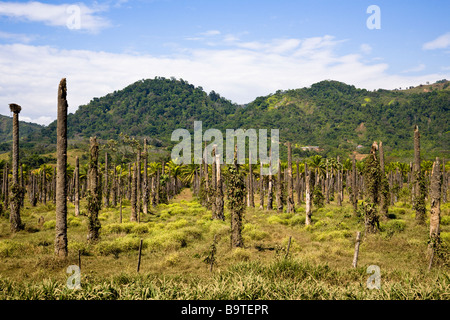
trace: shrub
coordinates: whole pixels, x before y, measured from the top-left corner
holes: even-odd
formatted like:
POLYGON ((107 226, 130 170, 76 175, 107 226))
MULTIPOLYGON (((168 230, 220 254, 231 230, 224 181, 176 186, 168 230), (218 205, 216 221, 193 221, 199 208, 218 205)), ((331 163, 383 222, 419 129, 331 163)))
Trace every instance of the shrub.
POLYGON ((442 241, 447 242, 450 246, 450 232, 441 232, 440 235, 442 241))
POLYGON ((232 257, 236 260, 241 261, 248 261, 250 258, 250 253, 244 249, 239 247, 234 249, 233 249, 232 253, 232 257))
POLYGON ((82 224, 80 219, 78 217, 70 216, 67 219, 67 223, 69 227, 73 227, 80 226, 82 224))
POLYGON ((395 208, 389 208, 389 213, 391 213, 395 215, 404 215, 406 212, 407 211, 403 208, 397 208, 393 207, 395 208))
POLYGON ((290 225, 292 226, 301 225, 305 224, 306 217, 304 215, 300 216, 301 215, 296 215, 290 219, 290 225))
POLYGON ((178 219, 180 220, 175 220, 177 221, 167 223, 166 228, 170 230, 178 229, 183 227, 187 225, 188 224, 187 220, 183 219, 178 219))
MULTIPOLYGON (((117 258, 119 253, 131 251, 135 251, 139 249, 140 242, 140 238, 130 237, 126 237, 120 238, 110 241, 102 241, 97 244, 97 251, 102 255, 106 256, 110 254, 114 254, 117 258)), ((147 247, 146 246, 145 242, 143 242, 143 248, 147 247)))
POLYGON ((164 230, 158 233, 150 238, 144 240, 144 242, 149 249, 154 250, 176 250, 187 246, 189 242, 194 240, 198 240, 202 238, 202 234, 198 227, 187 227, 180 230, 164 230))
POLYGON ((51 220, 44 222, 43 227, 45 230, 54 229, 56 225, 56 221, 54 220, 51 220))
POLYGON ((162 213, 161 213, 160 217, 161 219, 166 220, 170 218, 171 217, 169 213, 165 212, 164 212, 162 213))
POLYGON ((450 216, 443 216, 441 219, 441 225, 450 225, 450 216))
POLYGON ((167 258, 165 260, 165 264, 169 266, 175 266, 179 264, 181 260, 180 261, 180 256, 178 252, 175 252, 167 256, 167 258))
POLYGON ((313 191, 313 204, 318 208, 323 208, 324 206, 324 202, 325 198, 319 186, 316 186, 313 191))
POLYGON ((215 235, 224 235, 228 234, 229 230, 229 224, 224 221, 215 219, 211 220, 212 219, 207 220, 199 219, 201 220, 197 220, 197 224, 203 226, 204 230, 210 234, 215 235))
POLYGON ((327 224, 325 221, 321 220, 314 224, 314 228, 319 228, 323 226, 326 226, 327 224))
POLYGON ((90 255, 89 244, 88 244, 84 242, 73 241, 69 241, 68 246, 69 251, 73 251, 78 252, 78 250, 81 254, 82 255, 86 255, 84 256, 90 255))
POLYGON ((271 224, 281 224, 286 225, 289 223, 284 219, 283 219, 276 215, 272 215, 267 218, 267 222, 271 224))
POLYGON ((109 217, 109 213, 107 212, 99 214, 98 219, 102 221, 106 221, 109 217))
POLYGON ((349 238, 353 235, 347 230, 330 230, 332 231, 328 231, 320 232, 314 235, 315 239, 319 241, 326 241, 336 239, 342 239, 349 238))
POLYGON ((248 224, 250 223, 246 224, 245 224, 243 229, 242 231, 244 236, 248 236, 250 239, 255 240, 261 240, 267 237, 269 233, 259 230, 257 226, 253 224, 248 224))
POLYGON ((391 230, 395 232, 401 232, 405 230, 406 224, 404 220, 390 220, 392 221, 387 221, 384 225, 384 230, 383 230, 383 226, 381 226, 383 232, 384 231, 388 231, 391 230))
POLYGON ((137 234, 144 234, 149 232, 149 226, 145 223, 139 223, 137 224, 136 224, 132 227, 131 232, 137 234))
POLYGON ((406 224, 404 220, 390 220, 385 223, 380 225, 380 229, 381 231, 386 233, 386 237, 390 237, 397 233, 404 231, 406 224))
POLYGON ((0 242, 0 257, 2 258, 11 257, 18 253, 22 252, 25 246, 19 243, 8 240, 4 240, 0 242))

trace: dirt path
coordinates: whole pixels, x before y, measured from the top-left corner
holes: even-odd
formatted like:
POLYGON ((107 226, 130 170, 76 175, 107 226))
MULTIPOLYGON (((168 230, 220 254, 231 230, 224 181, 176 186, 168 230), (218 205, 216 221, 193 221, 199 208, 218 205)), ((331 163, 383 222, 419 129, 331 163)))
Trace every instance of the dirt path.
POLYGON ((169 202, 172 203, 178 203, 184 200, 185 201, 190 201, 194 200, 194 197, 192 192, 190 188, 185 188, 180 192, 181 193, 177 195, 169 202))

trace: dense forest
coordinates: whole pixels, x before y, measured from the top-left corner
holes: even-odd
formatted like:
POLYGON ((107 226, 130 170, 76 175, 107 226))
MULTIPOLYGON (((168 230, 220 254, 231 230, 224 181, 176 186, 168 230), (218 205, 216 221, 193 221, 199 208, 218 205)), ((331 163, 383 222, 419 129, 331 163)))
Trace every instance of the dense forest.
MULTIPOLYGON (((118 137, 121 132, 130 135, 140 137, 146 136, 166 143, 170 141, 171 132, 178 128, 193 127, 193 121, 203 121, 204 126, 211 127, 226 121, 229 116, 235 113, 237 106, 212 91, 209 95, 200 87, 196 87, 183 80, 157 78, 138 81, 122 90, 109 94, 101 98, 94 98, 89 104, 81 106, 74 114, 70 114, 68 118, 69 137, 73 138, 79 135, 86 137, 95 135, 101 139, 113 139, 118 137)), ((56 127, 56 120, 44 130, 42 134, 57 138, 54 134, 56 127)))
POLYGON ((368 153, 372 142, 381 139, 390 150, 401 150, 412 149, 411 130, 416 123, 421 129, 423 140, 423 148, 428 152, 448 152, 450 145, 449 116, 450 90, 436 90, 429 92, 413 93, 406 91, 390 91, 386 90, 370 91, 356 88, 337 81, 322 81, 307 88, 277 92, 271 95, 258 98, 243 109, 238 110, 233 125, 237 127, 274 127, 280 129, 280 138, 285 141, 294 141, 299 144, 317 146, 330 152, 334 155, 340 151, 353 151, 359 146, 361 153, 368 153))

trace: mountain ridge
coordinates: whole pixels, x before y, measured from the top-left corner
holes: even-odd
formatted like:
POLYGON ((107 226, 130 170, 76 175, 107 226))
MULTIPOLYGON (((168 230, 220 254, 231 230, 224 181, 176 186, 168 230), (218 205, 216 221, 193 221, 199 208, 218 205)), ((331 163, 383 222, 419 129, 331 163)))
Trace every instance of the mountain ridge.
MULTIPOLYGON (((68 134, 70 139, 80 141, 94 135, 103 140, 117 139, 121 132, 139 138, 147 137, 156 147, 171 147, 171 134, 175 129, 184 128, 193 131, 193 121, 202 121, 204 130, 211 128, 222 130, 229 128, 251 128, 280 129, 280 142, 292 141, 295 155, 306 156, 311 152, 302 150, 301 146, 319 146, 325 155, 347 154, 356 150, 364 153, 373 140, 382 140, 388 150, 412 150, 412 127, 417 124, 421 130, 423 150, 427 153, 449 155, 449 128, 450 82, 444 79, 433 84, 407 88, 403 90, 366 90, 334 80, 324 80, 307 87, 297 89, 279 90, 274 93, 256 98, 248 104, 240 105, 232 102, 214 91, 208 93, 182 79, 156 77, 152 79, 143 79, 99 98, 94 98, 87 104, 79 106, 76 112, 68 114, 68 134)), ((36 127, 23 135, 25 141, 33 142, 46 150, 56 142, 56 120, 47 126, 36 127)))

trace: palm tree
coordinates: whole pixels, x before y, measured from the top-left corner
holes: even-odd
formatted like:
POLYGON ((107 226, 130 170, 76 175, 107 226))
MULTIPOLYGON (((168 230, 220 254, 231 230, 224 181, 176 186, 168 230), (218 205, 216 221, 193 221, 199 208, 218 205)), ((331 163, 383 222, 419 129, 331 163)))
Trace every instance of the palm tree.
POLYGON ((352 160, 348 158, 344 160, 342 164, 342 167, 345 172, 351 171, 352 167, 352 160))
POLYGON ((358 171, 359 172, 361 173, 364 172, 365 164, 363 161, 356 161, 356 163, 355 164, 358 171))
POLYGON ((385 165, 385 167, 386 173, 395 172, 396 168, 398 168, 397 163, 398 162, 390 162, 385 165))
POLYGON ((157 171, 158 170, 162 168, 160 167, 162 167, 160 162, 152 162, 150 163, 149 164, 149 168, 148 166, 149 174, 150 176, 155 175, 157 171))
POLYGON ((191 164, 193 163, 181 166, 180 174, 180 178, 183 184, 188 185, 192 184, 194 182, 195 172, 197 169, 198 171, 198 165, 196 164, 191 164))
POLYGON ((399 169, 402 176, 402 181, 403 179, 403 177, 407 176, 410 171, 410 168, 409 164, 405 163, 397 162, 397 166, 399 169))
POLYGON ((182 172, 182 165, 178 165, 172 160, 170 160, 170 161, 166 163, 165 167, 167 171, 169 171, 174 179, 174 194, 177 194, 179 190, 178 190, 180 178, 179 178, 182 172))
POLYGON ((425 160, 421 162, 421 169, 427 176, 431 173, 433 166, 433 161, 429 161, 425 160))
POLYGON ((326 172, 325 166, 325 162, 321 155, 315 155, 309 158, 308 165, 311 169, 311 171, 314 171, 315 175, 324 176, 326 172))
MULTIPOLYGON (((299 174, 300 174, 304 173, 305 165, 303 162, 299 162, 299 174)), ((296 163, 294 164, 293 165, 293 176, 297 174, 297 167, 296 163)))

